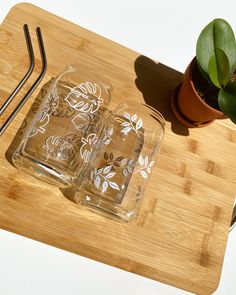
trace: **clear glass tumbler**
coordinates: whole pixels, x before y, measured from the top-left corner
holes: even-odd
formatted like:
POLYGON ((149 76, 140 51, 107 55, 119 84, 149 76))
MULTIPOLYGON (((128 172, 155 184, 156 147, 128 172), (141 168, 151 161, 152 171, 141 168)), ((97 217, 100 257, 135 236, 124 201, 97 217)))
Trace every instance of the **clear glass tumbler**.
POLYGON ((107 80, 99 74, 89 69, 82 67, 69 66, 53 80, 43 100, 30 123, 26 129, 18 146, 13 154, 13 161, 16 167, 20 168, 41 179, 63 188, 76 184, 84 176, 99 136, 104 126, 104 116, 101 115, 109 104, 111 99, 111 86, 107 80))
POLYGON ((156 159, 164 134, 164 119, 160 113, 148 105, 142 104, 135 104, 131 102, 119 104, 114 113, 106 112, 106 125, 101 134, 96 149, 96 157, 89 168, 88 175, 83 180, 74 198, 75 202, 89 207, 95 209, 112 218, 118 218, 124 221, 128 221, 134 218, 138 215, 140 204, 147 181, 155 164, 156 159))

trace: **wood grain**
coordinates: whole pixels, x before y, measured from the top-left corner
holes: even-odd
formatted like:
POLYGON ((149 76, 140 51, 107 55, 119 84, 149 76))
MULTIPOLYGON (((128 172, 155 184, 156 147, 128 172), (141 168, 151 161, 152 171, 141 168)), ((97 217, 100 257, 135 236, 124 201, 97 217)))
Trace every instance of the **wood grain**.
MULTIPOLYGON (((173 91, 182 78, 182 74, 176 71, 69 22, 25 2, 14 6, 0 27, 0 94, 2 103, 17 84, 28 68, 28 58, 22 28, 24 22, 29 24, 36 53, 36 71, 10 108, 11 110, 30 86, 40 70, 40 60, 35 33, 35 27, 40 26, 43 33, 48 59, 48 71, 43 83, 47 82, 68 64, 88 65, 94 67, 109 78, 114 88, 113 95, 114 105, 122 100, 145 101, 160 110, 166 118, 166 133, 161 152, 158 159, 159 165, 154 171, 145 194, 139 218, 134 223, 124 224, 107 219, 75 204, 64 197, 59 189, 16 170, 7 160, 5 154, 24 118, 39 90, 33 95, 0 140, 0 227, 31 238, 165 283, 199 294, 211 294, 217 287, 219 282, 231 218, 236 188, 236 127, 227 120, 218 121, 205 128, 188 130, 177 122, 170 109, 170 98, 173 91)), ((6 118, 2 116, 0 122, 6 118)))

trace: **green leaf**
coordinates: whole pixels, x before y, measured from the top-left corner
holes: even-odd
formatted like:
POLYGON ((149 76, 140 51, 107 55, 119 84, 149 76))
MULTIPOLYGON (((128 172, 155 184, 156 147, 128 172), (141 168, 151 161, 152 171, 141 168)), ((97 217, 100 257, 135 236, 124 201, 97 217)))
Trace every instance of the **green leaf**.
POLYGON ((219 48, 216 48, 215 50, 217 67, 218 77, 219 82, 222 87, 224 87, 228 82, 230 80, 231 74, 229 60, 227 56, 223 50, 219 48))
POLYGON ((231 75, 230 71, 229 62, 227 57, 225 53, 221 49, 217 48, 216 47, 215 52, 216 54, 211 56, 209 63, 208 70, 210 78, 212 82, 216 87, 220 88, 225 86, 229 80, 231 75))
POLYGON ((236 124, 236 82, 232 82, 228 84, 225 89, 221 89, 219 92, 218 99, 219 106, 223 113, 227 115, 231 120, 233 122, 236 124))
POLYGON ((225 54, 229 62, 229 71, 231 76, 236 66, 236 46, 235 39, 233 31, 231 27, 225 20, 221 19, 215 19, 204 28, 200 34, 198 39, 196 49, 196 56, 199 64, 203 71, 208 74, 208 69, 210 60, 213 55, 215 55, 216 59, 219 57, 216 51, 220 48, 225 54))
POLYGON ((202 30, 197 41, 196 50, 196 57, 199 64, 202 70, 206 73, 208 73, 208 67, 211 56, 214 55, 214 47, 213 28, 213 22, 211 22, 202 30))
POLYGON ((217 69, 217 65, 215 55, 212 55, 210 59, 208 68, 209 76, 211 81, 216 87, 221 88, 221 86, 218 78, 217 69))
POLYGON ((215 48, 218 48, 223 50, 227 57, 229 62, 230 70, 230 74, 232 74, 235 69, 236 65, 236 45, 234 33, 229 23, 222 19, 215 19, 214 22, 214 28, 215 44, 215 48))

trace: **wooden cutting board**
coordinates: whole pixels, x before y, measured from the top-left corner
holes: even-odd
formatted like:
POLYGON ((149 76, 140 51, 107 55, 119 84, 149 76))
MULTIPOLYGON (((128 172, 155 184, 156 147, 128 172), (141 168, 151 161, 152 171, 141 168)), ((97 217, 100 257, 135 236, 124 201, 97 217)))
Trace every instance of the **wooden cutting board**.
MULTIPOLYGON (((134 223, 125 224, 110 220, 78 206, 63 196, 59 189, 16 170, 7 160, 5 154, 24 118, 39 90, 30 99, 0 140, 0 227, 31 238, 162 282, 200 294, 211 294, 217 287, 221 272, 236 189, 236 127, 227 120, 218 121, 205 128, 188 130, 176 121, 170 109, 170 98, 173 91, 182 78, 182 74, 176 71, 69 22, 32 5, 23 3, 13 7, 0 27, 0 95, 2 103, 22 78, 28 67, 28 59, 22 27, 25 22, 29 24, 37 57, 35 73, 16 100, 17 102, 32 84, 34 79, 40 71, 40 60, 35 33, 35 27, 40 26, 43 33, 48 59, 48 71, 41 86, 63 69, 68 64, 88 65, 94 67, 109 78, 114 88, 113 95, 114 106, 122 100, 145 101, 162 112, 166 119, 166 134, 158 161, 158 166, 153 173, 145 194, 140 216, 134 223)), ((1 124, 6 116, 0 118, 1 124)))

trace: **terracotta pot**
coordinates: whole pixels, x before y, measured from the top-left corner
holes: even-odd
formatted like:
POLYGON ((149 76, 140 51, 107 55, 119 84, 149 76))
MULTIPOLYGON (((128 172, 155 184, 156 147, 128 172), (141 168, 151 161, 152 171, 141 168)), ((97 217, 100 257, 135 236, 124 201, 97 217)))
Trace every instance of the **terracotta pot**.
POLYGON ((193 69, 196 65, 196 59, 194 58, 187 68, 184 76, 183 83, 177 87, 173 96, 172 101, 172 108, 176 116, 181 123, 188 127, 203 127, 212 123, 216 119, 221 119, 225 118, 225 114, 220 111, 215 109, 207 104, 203 100, 198 94, 195 88, 192 78, 192 73, 193 69))

